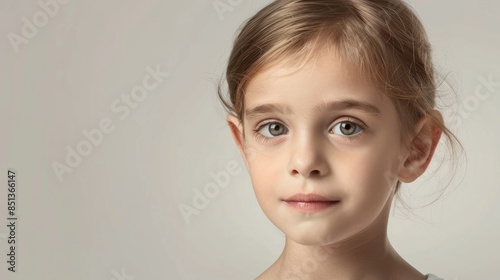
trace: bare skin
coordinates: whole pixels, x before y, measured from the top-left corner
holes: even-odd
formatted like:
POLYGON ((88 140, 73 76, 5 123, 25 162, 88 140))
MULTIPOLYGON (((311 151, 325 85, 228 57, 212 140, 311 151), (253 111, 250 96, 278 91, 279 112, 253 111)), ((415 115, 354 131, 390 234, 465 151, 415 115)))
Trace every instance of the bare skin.
POLYGON ((304 246, 286 238, 285 247, 279 258, 269 268, 256 278, 256 280, 289 279, 326 279, 331 280, 340 279, 347 280, 351 279, 362 280, 393 279, 416 280, 426 280, 425 276, 403 259, 392 247, 384 231, 385 224, 381 222, 382 228, 370 228, 356 236, 337 245, 313 246, 304 246), (313 261, 304 262, 307 258, 313 261))
MULTIPOLYGON (((299 70, 277 65, 261 72, 248 83, 246 91, 244 125, 234 116, 228 114, 227 121, 235 141, 245 161, 258 202, 266 216, 287 236, 281 257, 256 279, 282 279, 385 280, 389 279, 424 280, 425 276, 405 261, 392 247, 387 236, 387 224, 397 181, 412 182, 424 172, 430 161, 442 132, 427 118, 423 118, 418 124, 411 148, 402 145, 398 123, 399 117, 392 103, 378 92, 373 84, 343 67, 334 52, 324 51, 299 70), (291 195, 300 194, 317 194, 336 202, 324 209, 303 211, 287 203, 291 195), (364 107, 358 104, 371 104, 364 107)), ((433 114, 440 115, 436 110, 433 114)))

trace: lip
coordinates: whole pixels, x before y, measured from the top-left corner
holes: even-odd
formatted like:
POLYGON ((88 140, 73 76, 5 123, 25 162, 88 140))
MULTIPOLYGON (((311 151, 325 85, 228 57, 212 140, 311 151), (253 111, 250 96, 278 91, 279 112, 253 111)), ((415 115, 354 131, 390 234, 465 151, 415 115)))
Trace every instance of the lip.
POLYGON ((329 198, 316 194, 304 194, 300 193, 292 196, 282 200, 286 205, 292 208, 301 212, 318 212, 332 207, 340 203, 340 199, 334 198, 329 198))

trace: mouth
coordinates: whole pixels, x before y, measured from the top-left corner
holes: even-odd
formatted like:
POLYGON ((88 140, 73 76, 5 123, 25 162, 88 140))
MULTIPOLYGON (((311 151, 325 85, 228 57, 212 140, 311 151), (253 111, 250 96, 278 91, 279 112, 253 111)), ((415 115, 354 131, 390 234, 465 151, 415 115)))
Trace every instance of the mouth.
POLYGON ((320 195, 314 194, 297 194, 293 196, 286 199, 282 200, 284 204, 292 208, 301 212, 316 212, 328 209, 340 203, 340 199, 334 198, 328 198, 320 195))

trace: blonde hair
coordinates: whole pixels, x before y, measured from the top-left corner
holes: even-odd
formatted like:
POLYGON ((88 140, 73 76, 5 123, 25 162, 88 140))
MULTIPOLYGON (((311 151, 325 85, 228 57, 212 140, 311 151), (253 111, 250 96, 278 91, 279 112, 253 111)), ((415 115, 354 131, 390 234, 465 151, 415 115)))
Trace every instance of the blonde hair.
MULTIPOLYGON (((258 73, 267 67, 288 61, 306 61, 322 47, 335 48, 344 64, 364 75, 375 84, 381 92, 393 102, 400 118, 401 139, 404 147, 410 147, 417 123, 422 117, 428 116, 440 127, 454 153, 456 144, 461 147, 460 140, 446 127, 443 120, 429 113, 435 108, 436 85, 435 72, 431 57, 431 47, 422 24, 414 12, 401 0, 276 0, 262 9, 245 23, 235 41, 229 59, 226 71, 226 77, 230 100, 226 101, 222 93, 221 81, 218 86, 218 96, 227 112, 235 116, 243 123, 244 117, 244 92, 249 81, 258 73)), ((398 180, 396 187, 396 193, 402 183, 398 180)))

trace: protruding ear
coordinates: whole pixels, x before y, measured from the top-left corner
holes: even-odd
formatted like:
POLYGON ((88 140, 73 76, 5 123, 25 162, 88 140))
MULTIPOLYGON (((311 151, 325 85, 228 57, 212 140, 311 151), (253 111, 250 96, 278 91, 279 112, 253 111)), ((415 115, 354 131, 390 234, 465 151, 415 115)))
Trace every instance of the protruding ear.
POLYGON ((229 113, 226 119, 226 120, 230 128, 233 139, 235 142, 248 168, 245 150, 245 141, 244 136, 243 125, 238 118, 230 114, 229 113))
MULTIPOLYGON (((398 176, 400 181, 407 183, 413 182, 415 180, 423 174, 427 168, 431 160, 442 133, 441 128, 428 116, 424 116, 418 123, 416 133, 412 141, 402 166, 400 168, 398 176)), ((443 119, 439 111, 434 110, 430 113, 442 123, 443 119)))

